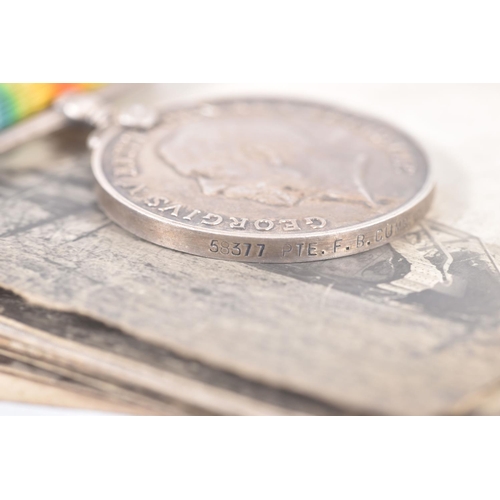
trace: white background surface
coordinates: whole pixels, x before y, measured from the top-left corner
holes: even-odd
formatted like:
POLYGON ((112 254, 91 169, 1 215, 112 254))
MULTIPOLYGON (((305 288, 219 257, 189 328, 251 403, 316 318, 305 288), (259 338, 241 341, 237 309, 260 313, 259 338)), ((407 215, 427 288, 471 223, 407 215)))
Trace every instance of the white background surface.
POLYGON ((99 416, 112 415, 107 413, 81 410, 69 409, 38 405, 33 405, 20 403, 6 402, 0 402, 0 416, 99 416))

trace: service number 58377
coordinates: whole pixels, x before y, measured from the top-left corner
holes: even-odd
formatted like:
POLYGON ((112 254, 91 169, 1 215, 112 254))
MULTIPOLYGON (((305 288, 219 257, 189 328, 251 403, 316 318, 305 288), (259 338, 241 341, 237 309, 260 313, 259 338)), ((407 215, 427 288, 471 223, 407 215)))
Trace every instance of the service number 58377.
POLYGON ((253 256, 262 257, 265 250, 265 244, 236 243, 218 240, 212 240, 209 247, 210 252, 214 253, 218 253, 222 255, 231 255, 237 257, 248 257, 253 256))

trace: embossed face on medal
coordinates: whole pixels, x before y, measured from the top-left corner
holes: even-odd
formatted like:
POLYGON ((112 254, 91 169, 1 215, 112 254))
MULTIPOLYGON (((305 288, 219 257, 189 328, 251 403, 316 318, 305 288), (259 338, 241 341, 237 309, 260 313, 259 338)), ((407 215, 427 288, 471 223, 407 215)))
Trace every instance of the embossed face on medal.
MULTIPOLYGON (((417 204, 430 193, 428 166, 420 150, 406 136, 386 125, 325 106, 306 103, 275 100, 232 100, 175 109, 164 112, 156 124, 146 128, 115 128, 107 133, 94 157, 94 172, 106 195, 135 213, 126 217, 152 222, 156 230, 138 228, 132 232, 158 243, 190 252, 187 242, 170 243, 168 233, 175 238, 192 229, 193 234, 180 237, 192 242, 195 234, 202 237, 206 234, 227 237, 230 247, 236 237, 283 242, 283 238, 296 240, 328 234, 341 234, 360 224, 370 225, 399 212, 414 200, 417 204), (162 221, 167 229, 162 236, 151 236, 160 229, 162 221)), ((322 249, 317 258, 337 257, 338 247, 335 252, 322 249)), ((381 244, 380 232, 365 246, 381 244)), ((398 231, 383 229, 385 241, 398 231)), ((344 252, 355 251, 356 245, 352 244, 344 252)), ((116 220, 123 217, 114 213, 110 216, 116 220)), ((109 202, 102 204, 109 213, 109 202)), ((117 221, 130 229, 121 219, 117 221)))

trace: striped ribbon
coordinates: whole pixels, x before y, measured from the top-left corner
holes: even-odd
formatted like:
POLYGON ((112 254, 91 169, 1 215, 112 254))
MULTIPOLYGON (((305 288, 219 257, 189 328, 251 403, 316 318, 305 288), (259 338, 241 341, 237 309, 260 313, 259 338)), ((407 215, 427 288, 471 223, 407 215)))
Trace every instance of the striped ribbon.
POLYGON ((0 130, 4 129, 25 118, 50 106, 56 98, 69 91, 82 91, 94 89, 102 85, 93 83, 0 83, 0 130))

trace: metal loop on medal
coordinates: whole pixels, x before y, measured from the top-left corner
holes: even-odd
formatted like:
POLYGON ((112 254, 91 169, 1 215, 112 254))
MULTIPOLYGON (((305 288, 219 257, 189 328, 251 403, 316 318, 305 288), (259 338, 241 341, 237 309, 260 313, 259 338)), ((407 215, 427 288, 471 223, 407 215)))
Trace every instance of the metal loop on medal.
POLYGON ((54 108, 62 113, 68 119, 74 121, 84 122, 96 128, 102 128, 110 124, 111 112, 110 107, 101 96, 97 94, 83 93, 68 93, 58 98, 54 103, 54 108))

